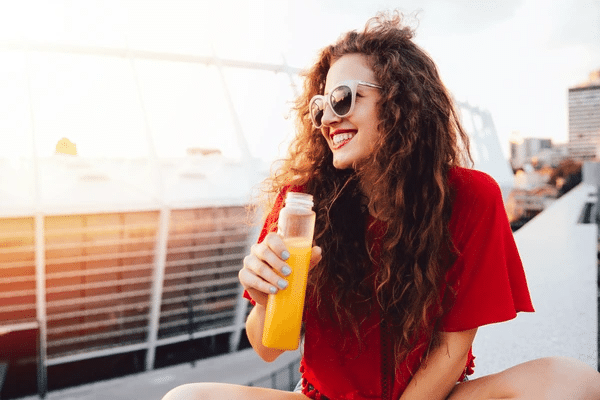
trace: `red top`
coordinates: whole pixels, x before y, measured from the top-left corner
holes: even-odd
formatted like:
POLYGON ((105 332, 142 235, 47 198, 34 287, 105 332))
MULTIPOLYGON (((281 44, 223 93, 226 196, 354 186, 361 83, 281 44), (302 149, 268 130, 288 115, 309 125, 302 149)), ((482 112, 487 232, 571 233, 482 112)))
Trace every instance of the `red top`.
MULTIPOLYGON (((456 291, 456 298, 451 309, 441 320, 441 330, 449 332, 469 330, 484 325, 513 319, 517 312, 533 310, 522 265, 504 207, 500 188, 490 176, 482 172, 457 167, 450 171, 449 181, 456 195, 450 222, 450 229, 453 241, 460 255, 447 274, 448 282, 456 291)), ((361 341, 350 346, 339 338, 339 330, 328 321, 317 317, 317 312, 307 301, 305 317, 305 336, 304 353, 301 365, 304 379, 319 392, 332 399, 381 399, 381 379, 380 316, 374 312, 362 325, 361 341)), ((398 399, 406 388, 412 375, 417 371, 423 350, 410 353, 401 367, 396 372, 392 398, 398 399)), ((275 231, 279 211, 283 205, 283 193, 267 218, 259 239, 261 242, 268 232, 275 231)), ((386 226, 380 220, 368 225, 367 239, 376 245, 381 238, 380 233, 386 226)), ((470 353, 465 370, 467 374, 472 373, 474 356, 470 353)), ((315 393, 305 389, 305 394, 313 398, 315 393)))

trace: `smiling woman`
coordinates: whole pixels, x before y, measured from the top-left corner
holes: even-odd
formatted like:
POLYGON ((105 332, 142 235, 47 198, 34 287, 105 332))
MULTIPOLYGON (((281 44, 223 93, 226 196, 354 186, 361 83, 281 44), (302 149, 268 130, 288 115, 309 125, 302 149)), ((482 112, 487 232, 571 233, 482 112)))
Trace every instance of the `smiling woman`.
MULTIPOLYGON (((349 54, 342 57, 331 66, 327 75, 327 83, 325 91, 328 102, 323 104, 321 117, 317 116, 321 113, 315 113, 315 107, 311 107, 311 117, 315 126, 319 126, 332 151, 333 157, 333 164, 337 169, 357 168, 363 160, 368 159, 380 137, 378 125, 378 112, 377 105, 380 100, 380 95, 378 89, 382 87, 376 83, 376 78, 367 58, 360 54, 349 54), (336 111, 337 107, 343 106, 349 102, 347 106, 336 111)), ((320 94, 311 99, 312 104, 319 100, 320 94)))
POLYGON ((303 192, 313 195, 316 221, 303 319, 304 339, 301 365, 302 378, 294 392, 209 383, 183 385, 170 391, 163 400, 230 399, 381 399, 442 400, 511 398, 524 400, 595 399, 600 398, 600 374, 577 360, 548 358, 530 361, 501 372, 468 381, 475 365, 471 346, 480 326, 514 319, 518 312, 534 311, 521 261, 505 212, 499 185, 487 174, 468 168, 471 162, 467 139, 452 100, 429 56, 413 42, 413 31, 404 25, 400 14, 381 14, 369 21, 362 32, 351 31, 321 51, 315 64, 306 73, 304 88, 296 103, 297 131, 287 158, 268 181, 274 199, 257 243, 252 247, 238 275, 246 297, 254 306, 246 322, 246 334, 255 351, 266 361, 272 361, 285 352, 262 341, 268 296, 277 296, 288 287, 290 250, 276 230, 280 211, 288 192, 303 192))

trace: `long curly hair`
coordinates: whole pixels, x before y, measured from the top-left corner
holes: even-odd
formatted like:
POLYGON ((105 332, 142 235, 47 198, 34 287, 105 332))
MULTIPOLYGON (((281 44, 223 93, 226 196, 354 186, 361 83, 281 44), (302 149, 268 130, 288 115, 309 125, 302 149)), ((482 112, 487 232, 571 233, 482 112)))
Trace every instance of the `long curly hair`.
POLYGON ((295 103, 297 135, 290 145, 288 158, 283 160, 268 182, 271 193, 277 193, 289 185, 301 185, 314 196, 317 219, 314 241, 323 247, 323 260, 310 271, 308 296, 323 317, 331 318, 343 330, 351 329, 359 339, 361 322, 378 306, 393 335, 394 356, 397 367, 424 337, 428 347, 436 341, 436 323, 444 312, 440 292, 454 253, 448 227, 452 206, 452 194, 448 182, 448 172, 454 166, 472 163, 468 148, 468 138, 461 125, 452 98, 440 79, 436 66, 429 56, 413 42, 413 29, 403 24, 403 16, 395 11, 391 14, 381 13, 367 22, 363 32, 351 31, 321 51, 317 61, 304 75, 303 92, 295 103), (332 64, 342 56, 357 53, 365 56, 382 88, 377 106, 380 137, 369 160, 355 169, 339 170, 334 167, 332 154, 320 130, 313 127, 309 114, 309 101, 314 95, 323 93, 327 74, 332 64), (366 239, 368 208, 376 205, 377 217, 387 223, 379 256, 376 260, 366 239), (369 183, 368 206, 359 185, 361 181, 369 183))

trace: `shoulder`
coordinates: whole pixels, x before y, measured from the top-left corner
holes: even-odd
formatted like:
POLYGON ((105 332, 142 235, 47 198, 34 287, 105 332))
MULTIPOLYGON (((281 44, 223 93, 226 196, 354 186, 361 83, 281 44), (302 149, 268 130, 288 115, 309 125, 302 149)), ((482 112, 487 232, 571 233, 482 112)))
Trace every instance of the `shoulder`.
POLYGON ((499 184, 489 175, 480 171, 457 167, 452 169, 449 174, 449 184, 451 188, 452 196, 452 213, 450 223, 451 230, 458 230, 464 233, 475 230, 481 223, 488 224, 488 230, 491 223, 496 224, 507 219, 502 193, 499 184))
POLYGON ((459 167, 454 167, 449 172, 449 183, 455 197, 455 201, 464 201, 468 203, 478 202, 490 202, 502 200, 501 190, 497 182, 489 175, 483 172, 471 169, 459 167))

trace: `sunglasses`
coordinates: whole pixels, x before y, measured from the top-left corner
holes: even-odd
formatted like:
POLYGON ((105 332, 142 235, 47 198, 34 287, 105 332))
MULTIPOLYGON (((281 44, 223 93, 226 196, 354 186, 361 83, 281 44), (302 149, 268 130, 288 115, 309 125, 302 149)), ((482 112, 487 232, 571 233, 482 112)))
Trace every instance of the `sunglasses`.
POLYGON ((381 86, 368 82, 357 80, 351 80, 342 82, 332 89, 328 95, 316 95, 310 100, 309 107, 311 119, 315 128, 322 128, 322 120, 324 113, 325 106, 327 103, 334 114, 341 118, 350 114, 353 110, 355 104, 357 88, 360 85, 381 89, 381 86))

